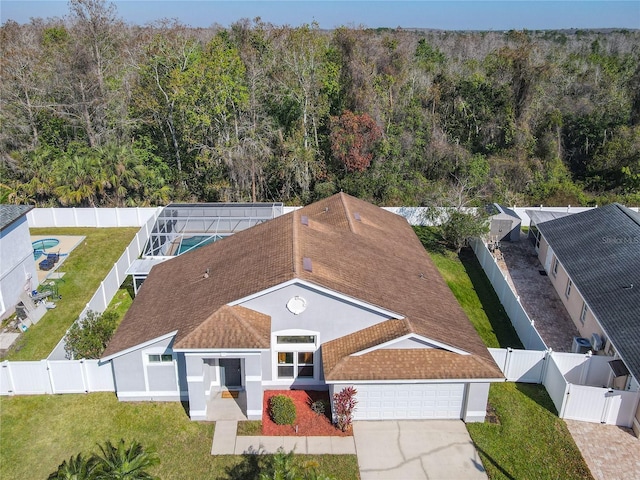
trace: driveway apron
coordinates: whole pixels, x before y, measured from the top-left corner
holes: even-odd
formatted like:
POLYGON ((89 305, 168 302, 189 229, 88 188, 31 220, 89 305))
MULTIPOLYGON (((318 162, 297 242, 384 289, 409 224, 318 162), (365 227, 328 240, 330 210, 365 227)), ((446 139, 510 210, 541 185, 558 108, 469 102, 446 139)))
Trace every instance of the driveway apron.
POLYGON ((353 427, 361 480, 399 479, 408 480, 426 479, 449 480, 486 480, 487 476, 480 459, 463 422, 459 420, 399 420, 397 421, 356 421, 353 427))

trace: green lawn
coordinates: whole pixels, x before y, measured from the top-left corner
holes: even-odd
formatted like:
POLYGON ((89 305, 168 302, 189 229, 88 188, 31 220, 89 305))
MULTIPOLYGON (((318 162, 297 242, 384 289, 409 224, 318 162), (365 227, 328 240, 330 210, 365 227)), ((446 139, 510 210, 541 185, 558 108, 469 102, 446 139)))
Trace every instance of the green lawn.
MULTIPOLYGON (((553 403, 542 385, 506 383, 491 384, 489 402, 500 423, 469 423, 467 428, 477 448, 490 479, 518 480, 523 479, 592 479, 591 475, 564 422, 557 415, 553 403)), ((472 251, 464 250, 458 255, 443 247, 439 237, 431 227, 415 227, 416 232, 483 340, 488 347, 503 347, 523 348, 489 281, 472 251)))
POLYGON ((495 410, 500 424, 474 423, 467 424, 467 428, 478 451, 490 479, 541 479, 584 480, 593 478, 582 456, 563 421, 557 417, 554 406, 543 386, 508 382, 491 385, 489 401, 495 410))
MULTIPOLYGON (((210 423, 191 422, 179 403, 120 403, 111 392, 105 394, 8 397, 0 397, 0 479, 44 478, 64 460, 80 452, 88 454, 106 440, 134 439, 159 453, 162 463, 152 471, 162 479, 255 479, 264 459, 250 456, 211 456, 210 451, 214 425, 210 423)), ((489 401, 500 423, 469 424, 468 429, 491 479, 587 479, 592 478, 563 421, 558 418, 543 386, 509 383, 492 384, 489 401)), ((87 235, 87 242, 76 249, 64 265, 68 280, 60 288, 64 300, 29 332, 20 351, 12 353, 12 358, 41 358, 47 355, 89 299, 103 278, 135 233, 135 229, 125 229, 121 239, 115 239, 114 229, 46 229, 41 234, 87 235), (68 298, 66 315, 58 314, 68 298), (113 256, 113 260, 104 253, 109 247, 113 256)), ((415 229, 447 282, 486 344, 491 347, 522 347, 494 292, 472 253, 464 252, 459 256, 443 247, 431 228, 415 229)), ((318 464, 318 470, 341 479, 358 478, 357 458, 353 456, 300 456, 298 462, 318 464)), ((130 289, 126 285, 116 295, 110 306, 123 315, 131 301, 130 289)), ((251 430, 255 426, 247 424, 242 427, 251 430)))
POLYGON ((480 265, 472 251, 464 249, 459 256, 443 246, 438 235, 430 227, 414 227, 414 229, 456 298, 465 311, 470 320, 487 346, 493 348, 508 347, 523 348, 521 343, 506 313, 480 265))
POLYGON ((57 308, 48 311, 42 319, 21 336, 5 357, 10 360, 39 360, 47 357, 89 301, 104 278, 136 234, 137 228, 34 228, 29 230, 32 235, 49 235, 53 236, 68 235, 86 236, 85 240, 72 251, 60 268, 65 274, 62 281, 58 282, 61 300, 57 301, 57 308))
MULTIPOLYGON (((95 393, 84 395, 51 395, 8 397, 0 397, 1 428, 0 443, 0 477, 4 480, 45 478, 64 460, 80 452, 88 454, 96 450, 96 444, 111 439, 114 443, 121 438, 138 441, 147 449, 151 448, 158 452, 161 462, 152 472, 164 480, 249 478, 261 467, 249 456, 214 456, 210 454, 214 428, 214 423, 192 422, 179 402, 151 402, 129 403, 119 402, 113 393, 95 393)), ((355 456, 314 456, 300 455, 298 459, 301 463, 312 461, 319 465, 318 470, 333 475, 338 479, 358 479, 357 460, 355 456)))

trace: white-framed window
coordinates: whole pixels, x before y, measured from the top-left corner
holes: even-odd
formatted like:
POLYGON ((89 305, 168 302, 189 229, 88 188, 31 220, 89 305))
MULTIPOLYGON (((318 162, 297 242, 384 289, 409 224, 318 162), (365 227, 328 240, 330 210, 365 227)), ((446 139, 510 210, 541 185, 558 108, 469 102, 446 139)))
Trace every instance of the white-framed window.
POLYGON ((567 284, 565 291, 565 295, 568 299, 570 295, 572 287, 572 283, 571 279, 568 279, 567 284))
POLYGON ((558 276, 557 275, 558 269, 558 265, 559 263, 557 258, 554 258, 552 272, 554 277, 558 276))
POLYGON ((274 374, 276 379, 290 380, 301 379, 313 380, 318 378, 317 352, 319 343, 317 332, 313 332, 300 330, 286 330, 288 331, 277 332, 273 334, 272 343, 275 359, 275 363, 274 374))
POLYGON ((584 325, 588 309, 588 308, 585 302, 583 300, 583 304, 580 316, 580 321, 582 325, 584 325))
POLYGON ((277 371, 279 379, 288 378, 314 378, 315 374, 314 361, 314 352, 277 352, 278 364, 277 371))
POLYGON ((154 354, 148 354, 147 356, 147 360, 149 364, 155 364, 168 363, 173 362, 173 355, 171 354, 158 354, 152 353, 154 354))

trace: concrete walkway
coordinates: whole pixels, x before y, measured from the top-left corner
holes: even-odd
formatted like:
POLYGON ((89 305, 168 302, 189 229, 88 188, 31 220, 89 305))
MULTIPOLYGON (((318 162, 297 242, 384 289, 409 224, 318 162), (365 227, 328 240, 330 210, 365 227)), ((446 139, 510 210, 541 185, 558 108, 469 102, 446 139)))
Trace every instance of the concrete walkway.
POLYGON ((441 480, 487 480, 487 475, 464 424, 461 420, 400 420, 398 421, 366 421, 354 422, 354 435, 357 451, 361 480, 416 480, 420 479, 441 480))
POLYGON ((356 455, 354 437, 322 436, 237 436, 237 421, 221 420, 216 422, 211 453, 213 455, 271 454, 276 452, 281 448, 286 452, 294 450, 296 454, 307 454, 356 455))

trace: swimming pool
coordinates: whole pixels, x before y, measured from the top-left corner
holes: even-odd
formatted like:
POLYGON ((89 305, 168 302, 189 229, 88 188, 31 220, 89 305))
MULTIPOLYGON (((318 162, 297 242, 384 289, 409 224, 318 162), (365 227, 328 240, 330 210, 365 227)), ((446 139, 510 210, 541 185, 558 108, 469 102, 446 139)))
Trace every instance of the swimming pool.
POLYGON ((212 236, 195 236, 191 237, 183 238, 177 251, 175 255, 179 255, 188 251, 198 248, 216 241, 221 239, 222 237, 218 235, 214 235, 212 236))
POLYGON ((32 242, 32 246, 34 253, 34 260, 36 260, 44 254, 47 249, 53 248, 59 245, 60 241, 54 238, 48 238, 46 239, 40 239, 32 242))

